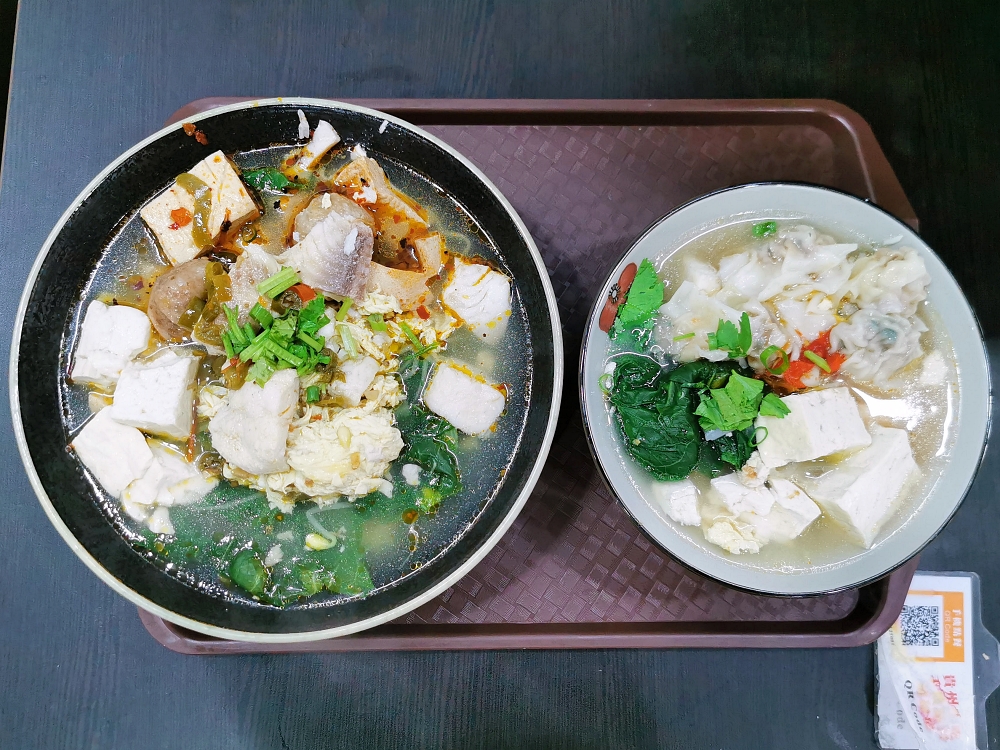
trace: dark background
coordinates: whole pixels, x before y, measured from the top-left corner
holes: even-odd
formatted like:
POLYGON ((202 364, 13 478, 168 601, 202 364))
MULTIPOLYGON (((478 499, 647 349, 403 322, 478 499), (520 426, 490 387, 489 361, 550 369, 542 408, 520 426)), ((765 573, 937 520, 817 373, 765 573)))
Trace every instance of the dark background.
MULTIPOLYGON (((1000 4, 919 0, 740 2, 721 0, 650 2, 568 0, 521 2, 305 2, 81 0, 75 4, 22 0, 0 196, 0 257, 8 262, 0 279, 0 329, 10 331, 17 296, 43 238, 74 195, 119 152, 153 131, 178 107, 197 97, 227 95, 361 97, 826 97, 844 102, 869 121, 922 222, 922 233, 951 267, 972 301, 996 352, 1000 325, 994 246, 1000 191, 1000 91, 1000 4)), ((210 658, 177 656, 151 641, 130 606, 84 568, 49 526, 27 483, 8 430, 0 440, 0 748, 196 748, 453 747, 872 748, 872 651, 670 651, 383 654, 210 658)), ((954 521, 922 558, 926 569, 975 570, 982 576, 986 626, 1000 633, 997 489, 1000 459, 992 447, 976 484, 954 521)), ((13 29, 12 2, 2 0, 0 58, 6 61, 13 29)), ((1000 730, 1000 702, 989 701, 992 747, 1000 730)), ((10 423, 5 398, 0 421, 10 423)))

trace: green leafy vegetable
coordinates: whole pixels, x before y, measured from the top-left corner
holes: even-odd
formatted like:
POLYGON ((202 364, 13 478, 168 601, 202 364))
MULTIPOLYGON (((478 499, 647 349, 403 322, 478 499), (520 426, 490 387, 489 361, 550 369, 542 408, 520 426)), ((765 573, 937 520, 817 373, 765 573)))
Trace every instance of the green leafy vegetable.
POLYGON ((791 411, 780 398, 774 393, 769 393, 763 397, 761 404, 759 414, 763 416, 772 416, 782 418, 791 411))
POLYGON ((708 334, 708 344, 710 350, 723 350, 728 351, 731 358, 736 359, 746 357, 752 345, 752 332, 748 315, 745 311, 741 316, 739 330, 731 321, 720 319, 717 332, 708 334))
POLYGON ((632 457, 659 480, 677 480, 686 477, 698 461, 701 438, 697 422, 691 409, 691 390, 663 376, 661 368, 654 360, 638 355, 626 355, 617 360, 612 388, 609 398, 615 408, 615 420, 624 438, 625 447, 632 457))
POLYGON ((721 460, 739 470, 747 462, 755 447, 753 440, 754 429, 751 427, 741 431, 735 431, 730 434, 722 436, 713 442, 718 446, 721 460))
POLYGON ((756 238, 761 238, 777 233, 777 225, 775 221, 767 221, 759 223, 753 225, 752 230, 752 236, 756 238))
POLYGON ((447 421, 418 405, 414 405, 398 410, 397 417, 400 429, 405 437, 407 447, 403 456, 403 463, 415 463, 429 476, 428 485, 435 495, 422 496, 416 502, 426 513, 434 510, 443 498, 456 494, 462 490, 462 484, 457 459, 451 448, 457 444, 458 436, 456 428, 447 421))
POLYGON ((247 171, 242 174, 245 180, 256 189, 263 192, 281 193, 286 188, 292 184, 285 175, 278 170, 272 167, 247 171))
POLYGON ((228 569, 229 578, 237 585, 256 596, 262 595, 265 591, 268 581, 267 570, 257 553, 252 549, 247 548, 241 551, 234 557, 228 569))
POLYGON ((647 259, 643 259, 639 266, 635 277, 627 293, 625 302, 619 306, 616 319, 611 333, 613 339, 623 334, 649 330, 653 316, 664 301, 664 286, 651 262, 647 259))
POLYGON ((700 402, 694 413, 700 417, 699 423, 705 431, 716 430, 726 431, 743 430, 752 426, 760 407, 764 385, 763 381, 745 377, 734 371, 730 376, 725 387, 700 393, 700 402))

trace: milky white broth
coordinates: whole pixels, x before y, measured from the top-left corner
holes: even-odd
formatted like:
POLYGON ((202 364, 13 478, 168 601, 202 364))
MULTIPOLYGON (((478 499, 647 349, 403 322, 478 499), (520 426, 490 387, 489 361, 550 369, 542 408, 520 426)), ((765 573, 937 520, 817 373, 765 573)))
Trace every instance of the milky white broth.
MULTIPOLYGON (((920 385, 923 356, 898 372, 894 378, 902 387, 882 391, 869 382, 858 382, 842 371, 823 378, 823 386, 843 385, 849 387, 859 403, 860 413, 867 428, 873 424, 906 429, 915 460, 921 472, 904 487, 872 546, 877 546, 916 514, 947 463, 956 433, 955 415, 959 412, 959 392, 953 347, 938 315, 926 300, 919 304, 917 315, 930 329, 921 335, 920 342, 924 355, 936 350, 944 356, 948 372, 941 386, 920 385)), ((635 488, 659 517, 703 550, 724 556, 735 565, 791 572, 808 568, 838 565, 866 551, 844 528, 824 513, 797 538, 785 543, 773 542, 763 545, 758 553, 735 555, 705 540, 703 529, 711 524, 703 520, 701 527, 679 525, 667 516, 651 492, 654 479, 619 446, 619 455, 626 466, 635 467, 631 477, 635 488)), ((706 231, 651 259, 665 285, 665 300, 669 301, 685 277, 683 260, 694 257, 716 267, 721 258, 766 244, 772 238, 752 239, 752 224, 773 218, 761 215, 706 231)), ((815 477, 837 469, 837 461, 845 456, 837 455, 771 470, 771 476, 799 483, 803 477, 815 477)), ((882 247, 889 238, 866 238, 839 226, 833 227, 805 218, 777 219, 779 227, 805 223, 841 242, 857 243, 861 247, 882 247)), ((708 494, 709 479, 695 471, 689 476, 700 490, 699 508, 725 508, 708 494)), ((612 341, 609 359, 624 351, 612 341)))

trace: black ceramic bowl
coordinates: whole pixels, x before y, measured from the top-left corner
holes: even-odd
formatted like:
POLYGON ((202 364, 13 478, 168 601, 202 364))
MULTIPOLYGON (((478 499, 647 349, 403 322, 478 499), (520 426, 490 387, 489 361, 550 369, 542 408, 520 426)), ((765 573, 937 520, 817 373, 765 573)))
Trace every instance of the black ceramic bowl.
POLYGON ((192 119, 209 138, 208 148, 185 134, 180 124, 167 127, 126 152, 105 169, 73 202, 50 234, 35 263, 22 297, 13 338, 10 371, 11 410, 20 452, 33 487, 50 520, 78 556, 106 583, 136 604, 168 620, 202 633, 235 639, 280 642, 326 638, 354 632, 389 621, 433 598, 472 568, 500 538, 519 512, 537 479, 552 440, 562 386, 563 367, 560 328, 555 299, 542 259, 522 221, 499 191, 471 163, 447 145, 415 127, 383 113, 345 104, 312 99, 286 99, 251 102, 216 109, 192 119), (328 119, 348 146, 359 142, 375 157, 383 155, 419 173, 459 202, 500 250, 526 310, 533 353, 526 418, 516 452, 501 484, 491 497, 481 497, 481 508, 467 529, 417 571, 364 597, 281 609, 247 600, 236 601, 188 584, 140 556, 115 527, 116 504, 102 494, 69 451, 60 386, 67 362, 75 312, 87 283, 110 241, 134 218, 140 207, 189 167, 217 148, 232 153, 297 142, 299 108, 311 122, 328 119))

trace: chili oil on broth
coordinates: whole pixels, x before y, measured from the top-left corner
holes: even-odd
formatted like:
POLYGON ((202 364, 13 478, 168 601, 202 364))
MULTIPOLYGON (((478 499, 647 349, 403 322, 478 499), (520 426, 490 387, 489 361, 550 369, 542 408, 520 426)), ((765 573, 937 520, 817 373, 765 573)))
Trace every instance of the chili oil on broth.
MULTIPOLYGON (((920 384, 923 356, 898 372, 894 378, 900 387, 888 390, 876 388, 872 383, 857 382, 845 373, 823 378, 823 386, 843 385, 849 387, 858 402, 866 429, 875 423, 890 427, 905 428, 920 473, 905 486, 872 546, 877 546, 911 520, 920 510, 948 462, 956 434, 960 400, 953 345, 941 319, 928 300, 919 303, 917 315, 928 327, 919 340, 924 356, 936 350, 942 354, 948 370, 943 383, 937 387, 920 384)), ((704 551, 725 556, 730 563, 743 567, 791 573, 839 566, 867 551, 849 538, 846 530, 824 513, 800 536, 788 543, 769 542, 755 554, 733 555, 704 539, 703 528, 709 525, 703 518, 702 527, 683 526, 672 521, 653 498, 651 476, 638 466, 616 439, 616 451, 629 472, 633 486, 657 515, 668 525, 704 551)), ((872 248, 883 246, 887 238, 866 237, 841 226, 825 224, 804 216, 751 216, 693 233, 651 260, 665 286, 665 301, 670 299, 684 278, 684 259, 695 258, 716 267, 721 258, 766 244, 771 238, 752 238, 751 226, 764 220, 776 220, 779 227, 805 223, 840 242, 849 242, 872 248)), ((836 470, 837 462, 847 456, 834 456, 798 464, 797 471, 784 467, 771 471, 774 476, 794 481, 836 470)), ((694 470, 690 477, 700 492, 699 507, 706 508, 706 500, 709 478, 694 470)), ((625 351, 612 342, 609 351, 609 360, 625 351)))
MULTIPOLYGON (((370 593, 397 583, 440 556, 463 536, 497 493, 519 445, 527 417, 532 381, 532 344, 516 281, 505 264, 502 252, 458 200, 420 174, 384 154, 370 153, 383 169, 393 187, 425 212, 431 232, 442 233, 448 253, 481 260, 511 277, 511 311, 504 336, 489 345, 463 326, 449 336, 446 348, 427 357, 433 363, 447 358, 496 383, 503 383, 507 392, 506 408, 493 430, 480 437, 460 434, 455 452, 464 489, 444 499, 434 514, 420 514, 412 523, 405 513, 380 513, 376 508, 361 512, 344 500, 337 507, 313 514, 326 527, 337 531, 347 520, 357 525, 356 531, 374 587, 370 593)), ((115 230, 89 278, 65 333, 60 372, 60 399, 68 444, 91 415, 89 400, 93 387, 71 384, 67 377, 87 302, 96 299, 146 309, 151 282, 172 266, 165 260, 152 233, 139 216, 139 208, 115 230)), ((254 601, 246 591, 220 582, 217 568, 207 560, 165 556, 142 546, 145 526, 126 515, 118 502, 92 481, 101 510, 118 533, 131 542, 136 553, 185 583, 215 596, 243 601, 254 601)), ((261 194, 262 216, 250 223, 260 235, 255 243, 275 254, 285 251, 286 236, 296 213, 318 192, 314 187, 289 195, 261 194)), ((272 544, 282 543, 286 558, 298 559, 304 533, 315 530, 304 516, 316 503, 299 502, 286 519, 270 525, 253 516, 236 525, 260 546, 262 556, 272 544), (280 541, 276 535, 294 529, 295 542, 280 541)), ((198 513, 209 523, 218 523, 218 513, 237 512, 242 505, 252 506, 263 493, 222 481, 199 504, 171 507, 171 516, 178 531, 188 527, 199 533, 198 513)), ((230 155, 243 172, 264 167, 279 168, 298 146, 278 146, 230 155)), ((315 172, 328 186, 337 170, 351 160, 348 148, 335 149, 315 172)), ((329 605, 349 596, 320 594, 287 606, 312 607, 329 605)), ((385 476, 397 487, 401 482, 402 455, 385 476)), ((250 234, 236 236, 232 245, 241 250, 250 234)), ((155 343, 145 355, 164 345, 153 329, 155 343)), ((200 352, 198 345, 188 344, 184 347, 200 352)))

